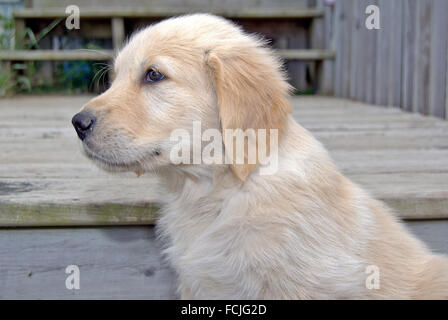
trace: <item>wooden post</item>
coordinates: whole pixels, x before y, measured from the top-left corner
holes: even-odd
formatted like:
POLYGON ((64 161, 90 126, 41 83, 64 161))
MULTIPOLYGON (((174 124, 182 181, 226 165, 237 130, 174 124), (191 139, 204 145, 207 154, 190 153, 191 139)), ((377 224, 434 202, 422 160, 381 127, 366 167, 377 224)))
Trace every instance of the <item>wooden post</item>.
POLYGON ((401 108, 407 111, 413 111, 414 101, 413 103, 414 95, 413 96, 414 89, 414 83, 416 64, 416 47, 418 46, 417 39, 418 34, 417 29, 417 7, 418 3, 417 0, 403 2, 403 44, 402 71, 401 108))
POLYGON ((121 47, 125 39, 125 34, 124 19, 120 17, 115 17, 113 18, 112 19, 112 33, 113 47, 115 51, 118 51, 121 47))
MULTIPOLYGON (((124 19, 121 17, 113 17, 111 21, 112 40, 113 44, 113 48, 116 54, 119 50, 120 50, 124 42, 125 38, 125 34, 124 19)), ((110 68, 110 69, 108 73, 109 83, 111 83, 113 79, 113 68, 110 68)))
MULTIPOLYGON (((324 15, 324 43, 325 49, 335 51, 334 34, 334 27, 333 23, 334 19, 334 5, 324 5, 325 14, 324 15)), ((323 93, 330 95, 334 95, 334 83, 335 63, 335 59, 329 60, 324 60, 323 65, 323 69, 322 73, 323 77, 321 81, 323 93)))
MULTIPOLYGON (((0 61, 0 74, 4 74, 3 73, 7 75, 9 74, 10 75, 12 71, 11 61, 7 61, 7 60, 5 61, 0 61)), ((4 87, 3 88, 4 92, 3 93, 1 88, 0 91, 0 99, 9 93, 7 89, 8 89, 8 84, 5 83, 4 87)), ((5 81, 12 81, 9 79, 5 81)))
MULTIPOLYGON (((24 45, 25 29, 25 20, 20 18, 14 18, 14 49, 17 50, 23 49, 24 45)), ((17 77, 17 73, 9 62, 6 66, 8 67, 8 71, 10 71, 13 78, 17 77)), ((25 63, 27 68, 29 67, 29 63, 25 63)))
POLYGON ((415 69, 413 93, 413 111, 416 112, 427 115, 429 114, 429 96, 430 54, 431 50, 430 45, 430 33, 431 5, 431 1, 427 0, 420 0, 416 2, 417 4, 417 16, 415 22, 417 26, 416 43, 415 69))
POLYGON ((25 20, 20 18, 15 18, 14 21, 14 29, 15 27, 14 34, 14 47, 16 50, 21 49, 23 49, 23 43, 25 32, 25 20))
POLYGON ((325 61, 323 60, 317 60, 315 63, 315 73, 314 77, 316 85, 315 89, 315 93, 318 94, 328 94, 325 92, 324 85, 324 65, 325 61))
MULTIPOLYGON (((324 19, 321 17, 317 18, 314 18, 311 23, 311 28, 310 32, 311 38, 311 43, 312 49, 324 49, 325 44, 324 25, 324 19)), ((315 93, 323 93, 323 60, 317 60, 314 65, 314 73, 312 77, 314 81, 315 89, 315 93)), ((321 1, 318 1, 318 6, 322 5, 321 1)))

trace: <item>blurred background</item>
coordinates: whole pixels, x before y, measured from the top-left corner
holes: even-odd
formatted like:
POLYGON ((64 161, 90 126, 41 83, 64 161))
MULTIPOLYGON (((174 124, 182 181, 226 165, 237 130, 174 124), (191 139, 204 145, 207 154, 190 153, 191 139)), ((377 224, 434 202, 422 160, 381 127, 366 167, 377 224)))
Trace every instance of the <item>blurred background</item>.
POLYGON ((355 99, 373 104, 396 107, 409 111, 444 118, 448 116, 447 79, 447 57, 448 1, 443 0, 210 0, 6 0, 0 0, 0 62, 0 95, 62 93, 70 94, 85 93, 99 93, 107 88, 109 80, 107 69, 110 58, 120 47, 123 41, 137 29, 170 16, 194 12, 210 12, 228 17, 244 27, 249 32, 255 32, 265 37, 284 59, 291 83, 296 89, 295 94, 323 94, 355 99), (366 8, 373 4, 380 8, 380 29, 368 30, 365 25, 367 17, 366 8), (65 24, 68 15, 66 8, 71 5, 77 6, 80 11, 80 29, 68 29, 65 24))

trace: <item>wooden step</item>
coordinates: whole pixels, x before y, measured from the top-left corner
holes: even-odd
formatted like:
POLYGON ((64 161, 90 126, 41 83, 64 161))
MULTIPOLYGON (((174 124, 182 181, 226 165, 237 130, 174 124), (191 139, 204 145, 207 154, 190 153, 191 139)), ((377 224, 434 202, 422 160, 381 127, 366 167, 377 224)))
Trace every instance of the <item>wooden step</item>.
MULTIPOLYGON (((93 96, 38 96, 0 99, 0 145, 2 152, 0 159, 0 227, 124 225, 150 224, 154 222, 157 210, 156 201, 160 196, 161 189, 157 179, 146 174, 137 179, 133 173, 111 175, 98 170, 81 154, 77 137, 70 123, 71 117, 93 96)), ((433 118, 403 112, 394 108, 382 108, 342 99, 318 97, 291 98, 294 108, 293 117, 324 143, 338 166, 347 176, 393 208, 399 217, 407 219, 448 219, 448 151, 443 138, 448 136, 448 122, 433 118)))
MULTIPOLYGON (((0 229, 0 280, 0 299, 135 299, 176 299, 176 277, 173 271, 162 258, 161 244, 153 227, 141 226, 128 226, 122 227, 56 228, 0 229), (75 264, 80 268, 80 290, 67 290, 64 283, 68 275, 64 273, 66 266, 75 264)), ((434 252, 448 254, 448 220, 421 221, 405 222, 406 227, 434 252)))
POLYGON ((103 61, 112 59, 114 56, 113 50, 94 50, 80 49, 78 50, 6 50, 0 50, 0 60, 7 61, 81 61, 85 60, 90 61, 103 61))
MULTIPOLYGON (((78 50, 8 50, 0 51, 0 60, 7 61, 81 61, 85 60, 90 61, 101 61, 113 59, 114 55, 114 50, 94 50, 80 49, 78 50)), ((332 59, 335 57, 335 52, 330 50, 305 49, 301 50, 293 49, 285 50, 277 50, 277 53, 286 60, 297 60, 310 61, 332 59)))
POLYGON ((336 55, 335 51, 330 50, 312 49, 283 49, 275 51, 284 59, 287 60, 302 60, 306 61, 321 60, 334 59, 336 55))
MULTIPOLYGON (((264 8, 243 8, 239 9, 219 9, 212 11, 203 11, 230 18, 267 19, 309 19, 322 17, 324 14, 324 10, 320 8, 274 8, 270 9, 264 8)), ((80 19, 109 18, 117 17, 128 18, 164 18, 178 15, 201 12, 200 11, 186 8, 166 8, 152 7, 150 8, 97 8, 81 9, 80 19)), ((50 8, 40 9, 34 8, 32 9, 21 9, 14 12, 13 17, 19 19, 46 19, 66 17, 68 16, 64 8, 50 8)))

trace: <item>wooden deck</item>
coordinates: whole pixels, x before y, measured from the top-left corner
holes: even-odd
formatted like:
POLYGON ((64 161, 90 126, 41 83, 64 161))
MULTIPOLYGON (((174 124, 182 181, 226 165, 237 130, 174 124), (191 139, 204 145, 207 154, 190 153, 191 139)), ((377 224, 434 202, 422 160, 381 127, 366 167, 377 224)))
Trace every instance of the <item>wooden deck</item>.
MULTIPOLYGON (((153 203, 159 197, 157 178, 145 175, 138 179, 132 174, 109 175, 100 171, 81 155, 76 135, 70 124, 71 117, 90 97, 20 97, 0 100, 0 298, 174 298, 174 277, 168 267, 161 262, 158 245, 151 226, 109 226, 114 225, 147 225, 153 223, 157 208, 153 203), (72 291, 65 288, 65 267, 77 263, 81 272, 81 289, 72 291), (91 226, 82 229, 76 226, 91 226)), ((317 97, 293 98, 295 118, 325 144, 343 172, 394 208, 400 217, 414 220, 406 222, 408 226, 435 251, 448 253, 448 122, 415 114, 404 113, 397 109, 376 107, 341 99, 317 97)))
MULTIPOLYGON (((70 123, 71 118, 90 97, 42 97, 6 99, 0 101, 0 142, 2 153, 0 160, 0 226, 62 226, 128 224, 146 224, 153 223, 156 209, 152 203, 157 199, 158 187, 156 178, 146 175, 137 179, 134 174, 119 174, 111 175, 100 171, 81 155, 75 133, 70 123)), ((409 219, 434 218, 448 218, 448 122, 436 119, 402 112, 397 109, 380 108, 333 98, 294 98, 294 117, 327 146, 341 170, 354 180, 396 209, 398 216, 409 219)))

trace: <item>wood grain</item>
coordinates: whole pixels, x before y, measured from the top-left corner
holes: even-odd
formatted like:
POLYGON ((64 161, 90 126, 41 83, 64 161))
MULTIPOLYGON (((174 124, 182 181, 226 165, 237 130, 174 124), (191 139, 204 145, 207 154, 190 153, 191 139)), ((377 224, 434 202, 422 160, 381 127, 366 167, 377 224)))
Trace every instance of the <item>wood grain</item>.
MULTIPOLYGON (((169 299, 178 298, 175 292, 176 279, 172 270, 163 262, 160 252, 161 244, 157 241, 153 227, 103 227, 101 228, 90 228, 0 229, 0 295, 0 299, 169 299), (68 290, 64 284, 68 275, 65 272, 66 266, 75 264, 80 268, 80 290, 68 290)), ((424 241, 433 252, 448 253, 448 220, 423 220, 419 221, 406 221, 407 228, 420 239, 424 241)))
POLYGON ((403 0, 398 0, 389 2, 391 6, 389 38, 390 48, 388 80, 389 86, 387 92, 387 105, 389 106, 400 107, 401 101, 401 85, 402 77, 401 79, 402 57, 402 36, 403 32, 402 28, 403 22, 402 23, 403 15, 403 0))
MULTIPOLYGON (((0 100, 0 144, 2 148, 0 159, 0 226, 63 226, 151 224, 156 220, 157 202, 164 191, 156 176, 145 175, 137 179, 133 172, 110 175, 99 170, 80 153, 77 136, 71 126, 70 118, 92 97, 88 96, 72 97, 54 96, 50 97, 21 97, 0 100)), ((392 206, 399 216, 412 219, 448 217, 448 123, 437 119, 403 112, 397 109, 386 109, 348 100, 322 97, 302 97, 292 99, 294 110, 293 115, 299 123, 312 132, 329 150, 340 169, 352 179, 392 206)))
POLYGON ((0 60, 15 61, 71 61, 69 60, 80 61, 84 60, 93 61, 106 61, 112 59, 114 56, 114 52, 111 50, 98 50, 92 51, 80 49, 76 50, 40 50, 0 50, 0 60))
POLYGON ((336 54, 334 84, 336 96, 354 99, 384 106, 390 106, 441 118, 447 118, 448 103, 447 92, 448 62, 446 29, 448 31, 448 2, 443 0, 361 0, 355 1, 347 0, 345 1, 336 1, 334 13, 334 29, 336 54), (371 4, 379 6, 381 26, 379 30, 367 30, 364 24, 366 19, 365 8, 371 4))
POLYGON ((416 45, 416 34, 417 28, 416 24, 417 14, 417 4, 418 0, 410 0, 404 2, 403 25, 403 45, 402 78, 401 101, 401 108, 405 110, 412 111, 413 109, 413 95, 416 53, 415 47, 416 45))
MULTIPOLYGON (((94 8, 86 8, 82 10, 81 18, 101 18, 122 17, 131 18, 154 17, 169 17, 182 14, 201 12, 206 12, 232 18, 308 18, 321 17, 325 12, 319 8, 309 8, 291 7, 287 8, 277 7, 270 7, 258 8, 257 6, 238 8, 232 8, 218 7, 214 9, 210 9, 198 8, 194 9, 187 7, 178 6, 169 8, 161 6, 153 6, 150 8, 140 7, 132 8, 127 6, 123 7, 105 7, 101 10, 94 8)), ((14 17, 22 19, 43 19, 63 17, 67 17, 65 11, 65 7, 61 8, 33 8, 21 9, 14 12, 14 17)))
MULTIPOLYGON (((98 50, 92 51, 81 49, 76 50, 4 50, 0 51, 0 60, 7 61, 79 61, 85 60, 92 61, 102 61, 114 59, 115 54, 115 50, 98 50)), ((307 61, 331 59, 335 58, 335 52, 331 50, 313 49, 281 49, 276 52, 283 58, 289 60, 302 60, 307 61)), ((122 29, 117 35, 114 43, 118 45, 121 43, 124 38, 124 32, 122 29)), ((120 19, 115 19, 116 25, 120 19)))
POLYGON ((168 266, 162 262, 159 243, 157 243, 153 227, 130 227, 129 228, 25 229, 0 230, 0 266, 0 299, 169 299, 176 298, 175 289, 175 276, 168 266), (64 284, 68 275, 65 272, 67 265, 78 265, 80 273, 80 290, 68 290, 64 284))
POLYGON ((417 19, 418 31, 417 41, 418 45, 416 48, 416 69, 413 92, 414 96, 413 101, 414 103, 413 110, 423 114, 429 114, 429 85, 430 55, 430 42, 431 26, 430 22, 431 18, 431 0, 420 0, 418 3, 417 19))
POLYGON ((440 0, 436 0, 432 2, 431 23, 431 45, 430 68, 430 77, 429 81, 430 85, 429 90, 429 113, 438 117, 443 118, 445 117, 445 109, 444 105, 446 92, 447 79, 448 73, 442 71, 447 70, 448 38, 446 34, 448 27, 448 1, 440 0))
POLYGON ((381 11, 381 29, 374 31, 377 35, 375 70, 376 74, 375 97, 375 104, 384 106, 388 104, 387 97, 389 82, 389 71, 390 67, 389 65, 390 47, 391 21, 392 17, 390 9, 391 5, 391 1, 383 0, 379 0, 378 4, 381 11))

